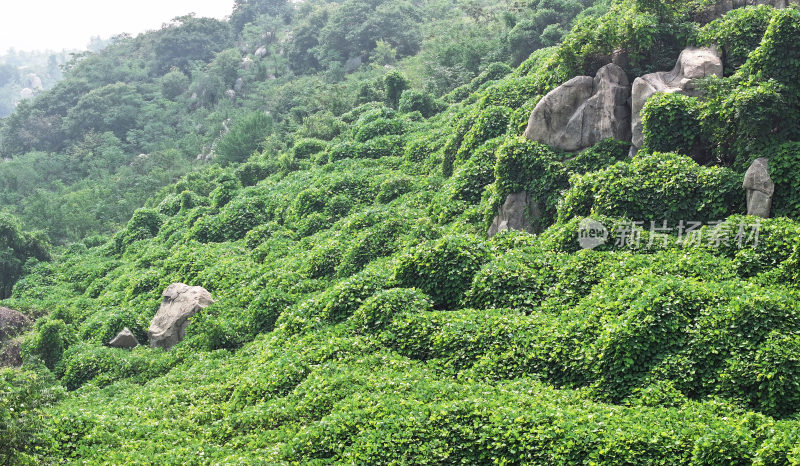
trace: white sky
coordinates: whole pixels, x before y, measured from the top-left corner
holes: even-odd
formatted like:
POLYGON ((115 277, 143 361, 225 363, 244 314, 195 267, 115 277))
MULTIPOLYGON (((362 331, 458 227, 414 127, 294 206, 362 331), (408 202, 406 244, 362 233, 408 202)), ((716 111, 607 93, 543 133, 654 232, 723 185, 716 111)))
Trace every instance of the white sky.
POLYGON ((193 12, 199 17, 223 18, 231 13, 235 0, 0 0, 0 54, 5 53, 11 46, 18 50, 40 50, 85 49, 92 36, 100 36, 104 39, 123 32, 135 35, 148 30, 158 29, 173 18, 193 12))

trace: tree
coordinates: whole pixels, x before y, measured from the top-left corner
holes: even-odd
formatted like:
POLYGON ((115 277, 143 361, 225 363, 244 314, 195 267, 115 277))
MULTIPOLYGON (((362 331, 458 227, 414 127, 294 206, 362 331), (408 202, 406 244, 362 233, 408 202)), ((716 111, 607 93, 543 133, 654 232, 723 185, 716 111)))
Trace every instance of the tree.
POLYGON ((418 9, 408 2, 383 0, 347 0, 332 13, 331 18, 320 33, 320 58, 324 61, 340 61, 370 53, 374 50, 378 41, 383 40, 396 49, 400 57, 411 55, 419 50, 421 39, 419 25, 420 15, 418 9))
POLYGON ((171 71, 163 76, 160 81, 161 87, 161 93, 163 97, 170 100, 174 100, 181 95, 188 89, 190 82, 188 77, 178 68, 173 68, 171 71))
POLYGON ((173 67, 177 67, 183 71, 188 73, 190 63, 195 60, 208 61, 213 58, 214 54, 228 48, 232 45, 230 30, 228 23, 209 18, 195 18, 191 16, 182 16, 174 19, 172 23, 160 31, 153 47, 154 56, 153 67, 157 73, 161 74, 169 70, 173 67))
POLYGON ((73 140, 80 140, 85 133, 90 131, 101 132, 111 131, 120 139, 124 139, 128 131, 135 127, 144 102, 134 87, 123 83, 116 83, 93 90, 81 98, 75 107, 69 110, 64 121, 64 127, 69 138, 73 140))
POLYGON ((410 85, 409 81, 403 74, 398 71, 392 71, 386 75, 384 79, 384 85, 386 94, 385 99, 387 104, 393 108, 397 109, 402 93, 407 89, 409 89, 410 85))
POLYGON ((255 112, 245 116, 235 123, 226 134, 222 137, 217 146, 216 151, 222 163, 236 163, 244 161, 261 147, 264 140, 272 131, 273 121, 269 115, 259 112, 255 112))
POLYGON ((22 274, 23 268, 28 259, 34 258, 41 261, 49 260, 49 242, 42 233, 28 233, 24 232, 18 219, 10 214, 0 213, 0 299, 6 299, 10 296, 14 285, 22 274))
POLYGON ((264 15, 272 17, 280 17, 283 21, 288 22, 291 16, 292 8, 287 0, 236 0, 230 22, 236 34, 240 33, 248 24, 255 22, 258 17, 264 15))

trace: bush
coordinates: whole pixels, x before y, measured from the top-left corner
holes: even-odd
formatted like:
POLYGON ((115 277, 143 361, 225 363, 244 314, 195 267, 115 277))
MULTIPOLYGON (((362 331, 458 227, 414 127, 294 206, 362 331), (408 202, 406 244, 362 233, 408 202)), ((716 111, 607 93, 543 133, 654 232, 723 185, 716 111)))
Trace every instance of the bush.
POLYGON ((674 93, 663 94, 659 93, 648 99, 642 110, 642 119, 644 140, 643 149, 652 152, 673 152, 691 156, 700 163, 704 162, 708 156, 707 142, 701 128, 700 109, 696 98, 674 93))
POLYGON ((775 189, 772 200, 772 208, 775 216, 785 216, 795 219, 800 219, 800 181, 796 175, 800 170, 800 143, 794 142, 780 145, 769 158, 769 166, 770 176, 775 184, 775 189))
POLYGON ((36 330, 33 336, 28 340, 23 348, 24 352, 40 358, 49 369, 53 370, 60 361, 65 350, 76 341, 75 331, 62 320, 53 320, 45 319, 37 322, 36 330))
POLYGON ((618 162, 626 160, 628 157, 630 146, 629 142, 620 141, 612 139, 606 139, 583 151, 578 154, 573 158, 564 163, 569 173, 582 174, 600 170, 608 167, 618 162))
POLYGON ((342 281, 325 291, 320 300, 320 307, 319 311, 324 321, 331 323, 338 323, 345 320, 363 304, 365 300, 381 289, 386 286, 388 276, 383 271, 367 269, 342 281))
POLYGON ((389 202, 413 190, 414 186, 414 179, 408 176, 403 175, 387 179, 380 185, 378 194, 376 198, 376 202, 384 204, 389 202))
POLYGON ((235 170, 235 174, 242 186, 247 187, 256 185, 259 182, 265 179, 275 171, 273 167, 268 164, 259 162, 250 162, 239 165, 235 170))
POLYGON ((111 348, 85 343, 81 343, 73 346, 65 352, 64 358, 60 364, 58 372, 65 387, 69 390, 74 390, 89 382, 101 387, 123 379, 128 379, 140 383, 145 383, 166 373, 176 362, 175 354, 162 351, 157 351, 142 347, 130 350, 111 348))
POLYGON ((484 219, 487 227, 508 195, 524 191, 540 205, 542 215, 535 223, 534 228, 538 231, 543 230, 552 223, 556 213, 556 207, 561 197, 561 191, 568 187, 568 175, 564 166, 559 160, 559 155, 550 148, 542 143, 531 141, 523 136, 509 138, 497 151, 497 161, 495 169, 495 181, 494 190, 490 193, 484 219))
POLYGON ((384 77, 385 101, 388 106, 397 109, 403 92, 411 86, 408 80, 403 74, 398 71, 391 71, 384 77))
POLYGON ((442 110, 443 105, 430 93, 416 90, 404 90, 399 102, 398 109, 400 113, 409 113, 417 111, 425 118, 429 118, 442 110))
POLYGON ((162 215, 156 210, 143 208, 135 211, 131 219, 123 230, 116 234, 113 239, 114 245, 114 250, 119 253, 123 252, 134 242, 154 237, 158 234, 164 219, 162 215))
POLYGON ((366 300, 349 318, 350 324, 356 333, 363 333, 379 331, 386 327, 392 320, 396 314, 403 313, 419 314, 430 310, 432 305, 429 298, 418 290, 411 288, 395 288, 381 291, 366 300))
POLYGON ((487 259, 488 253, 485 244, 475 237, 456 235, 450 235, 436 241, 425 243, 402 253, 394 271, 395 278, 400 285, 406 287, 416 287, 431 297, 437 309, 452 309, 459 304, 473 277, 487 259))
POLYGON ((707 46, 716 45, 722 48, 724 55, 725 76, 730 76, 744 64, 750 53, 760 45, 775 10, 767 5, 758 5, 753 7, 738 8, 730 11, 722 17, 706 25, 699 31, 697 39, 699 43, 707 46))
POLYGON ((300 160, 309 159, 313 156, 325 150, 328 146, 328 142, 323 140, 310 138, 302 138, 295 142, 293 149, 295 159, 300 160))
POLYGON ((565 222, 574 217, 595 214, 629 218, 638 221, 651 221, 666 220, 670 226, 675 226, 681 221, 714 221, 743 210, 744 199, 741 188, 741 176, 727 169, 716 167, 701 167, 689 158, 683 155, 641 152, 628 162, 620 162, 600 171, 572 177, 571 185, 558 212, 559 221, 565 222))
POLYGON ((265 138, 270 135, 273 129, 273 120, 269 115, 259 112, 255 112, 242 117, 233 124, 228 132, 222 137, 217 145, 216 149, 219 159, 222 163, 238 163, 244 161, 260 149, 265 138))
POLYGON ((364 123, 358 126, 355 133, 355 141, 363 143, 381 136, 394 135, 403 134, 405 130, 402 121, 395 119, 378 118, 364 123))
POLYGON ((485 142, 500 136, 506 133, 511 112, 511 108, 496 106, 491 106, 483 110, 479 113, 472 126, 466 133, 461 144, 456 153, 456 163, 467 160, 471 157, 472 153, 485 142))

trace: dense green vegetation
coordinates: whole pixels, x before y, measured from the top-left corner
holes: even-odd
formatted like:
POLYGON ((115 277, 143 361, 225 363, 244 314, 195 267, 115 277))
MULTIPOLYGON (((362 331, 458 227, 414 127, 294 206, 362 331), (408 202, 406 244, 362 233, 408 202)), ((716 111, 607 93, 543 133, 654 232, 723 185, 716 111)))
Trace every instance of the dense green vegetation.
POLYGON ((40 318, 19 341, 25 363, 20 369, 0 369, 0 463, 414 463, 795 464, 800 462, 800 204, 798 197, 800 62, 794 57, 800 10, 746 7, 704 26, 694 21, 703 2, 533 0, 502 6, 478 3, 357 0, 333 2, 238 1, 229 22, 183 17, 156 33, 119 40, 103 51, 75 61, 61 84, 21 107, 1 125, 0 151, 14 159, 0 166, 0 193, 8 214, 3 287, 14 291, 2 304, 40 318), (575 155, 521 137, 531 111, 542 95, 576 75, 593 72, 624 51, 629 76, 670 68, 684 46, 712 42, 726 47, 726 76, 706 80, 702 97, 657 96, 644 107, 645 148, 630 159, 626 142, 607 140, 575 155), (205 287, 216 302, 192 318, 185 340, 168 352, 144 346, 128 351, 105 346, 125 326, 143 342, 165 288, 175 281, 205 287), (776 218, 761 221, 746 216, 741 179, 751 160, 772 156, 776 218), (542 205, 536 235, 507 231, 487 240, 486 228, 507 195, 524 189, 542 205), (577 233, 587 217, 608 226, 612 240, 593 250, 581 250, 577 233), (649 226, 702 220, 695 234, 656 234, 649 226), (615 245, 627 224, 640 241, 615 245), (41 230, 58 245, 50 251, 41 230))

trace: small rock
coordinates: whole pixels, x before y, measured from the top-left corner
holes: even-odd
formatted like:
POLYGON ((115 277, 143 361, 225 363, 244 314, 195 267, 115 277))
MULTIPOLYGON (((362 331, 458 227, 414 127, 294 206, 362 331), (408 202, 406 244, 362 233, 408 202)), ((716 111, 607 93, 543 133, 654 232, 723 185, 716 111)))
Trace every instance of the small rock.
POLYGON ((19 340, 13 340, 4 348, 0 352, 0 367, 21 367, 23 362, 21 355, 20 344, 19 340))
POLYGON ((759 158, 752 163, 745 175, 743 186, 747 191, 747 199, 748 215, 758 216, 764 218, 770 218, 771 210, 772 197, 774 193, 774 184, 770 177, 768 165, 769 159, 765 158, 759 158))
POLYGON ((116 337, 109 342, 109 346, 119 348, 131 349, 140 345, 134 334, 126 327, 116 336, 116 337))
POLYGON ((162 294, 163 299, 161 305, 148 330, 148 335, 151 347, 169 349, 185 338, 185 331, 189 324, 189 318, 214 302, 209 292, 201 287, 195 286, 191 287, 180 282, 169 286, 162 294))
POLYGON ((0 307, 0 342, 4 341, 17 335, 28 325, 30 324, 30 320, 24 315, 17 311, 4 307, 0 307))
POLYGON ((494 219, 488 231, 489 239, 504 230, 512 230, 525 231, 531 233, 535 232, 534 222, 541 218, 541 209, 536 201, 523 191, 519 193, 515 193, 508 195, 503 205, 497 215, 494 219))

